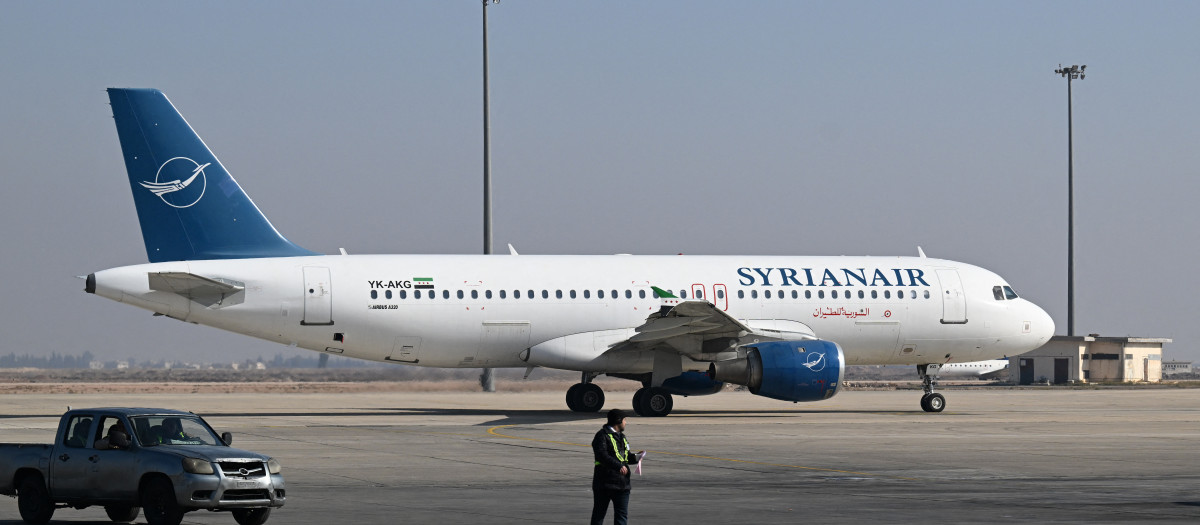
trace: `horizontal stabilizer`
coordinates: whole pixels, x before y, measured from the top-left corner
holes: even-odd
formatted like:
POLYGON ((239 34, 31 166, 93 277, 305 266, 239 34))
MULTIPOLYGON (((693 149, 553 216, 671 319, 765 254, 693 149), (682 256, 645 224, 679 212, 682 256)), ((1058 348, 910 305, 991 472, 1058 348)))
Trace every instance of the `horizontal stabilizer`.
POLYGON ((147 275, 150 290, 174 293, 198 303, 207 307, 223 307, 241 303, 244 299, 244 283, 225 279, 215 279, 184 272, 154 272, 147 275))

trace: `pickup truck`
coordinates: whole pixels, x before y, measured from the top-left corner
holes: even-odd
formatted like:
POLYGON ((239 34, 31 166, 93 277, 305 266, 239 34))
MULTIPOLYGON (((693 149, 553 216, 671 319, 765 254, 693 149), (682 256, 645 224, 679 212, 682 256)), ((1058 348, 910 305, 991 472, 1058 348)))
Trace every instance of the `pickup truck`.
POLYGON ((54 444, 0 444, 0 494, 17 497, 20 514, 25 523, 46 524, 57 508, 101 505, 113 522, 132 522, 142 510, 149 525, 178 525, 186 512, 197 510, 230 511, 238 524, 249 525, 266 523, 272 508, 284 506, 286 493, 279 462, 267 456, 230 447, 232 436, 228 431, 218 436, 202 418, 190 412, 148 408, 98 408, 68 410, 61 418, 54 444))

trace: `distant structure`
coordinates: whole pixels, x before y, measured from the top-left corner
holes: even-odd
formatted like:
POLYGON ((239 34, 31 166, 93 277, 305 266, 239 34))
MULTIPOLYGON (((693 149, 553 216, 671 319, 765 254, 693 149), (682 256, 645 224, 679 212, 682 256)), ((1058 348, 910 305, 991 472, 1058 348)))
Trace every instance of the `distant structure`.
POLYGON ((1164 372, 1162 357, 1164 344, 1174 342, 1167 338, 1118 337, 1103 337, 1093 334, 1088 336, 1055 336, 1042 347, 1010 359, 1010 367, 1021 384, 1030 384, 1047 381, 1057 384, 1084 382, 1160 382, 1164 372))
POLYGON ((1193 372, 1192 361, 1164 361, 1162 365, 1163 366, 1162 375, 1165 377, 1176 375, 1192 374, 1193 372))

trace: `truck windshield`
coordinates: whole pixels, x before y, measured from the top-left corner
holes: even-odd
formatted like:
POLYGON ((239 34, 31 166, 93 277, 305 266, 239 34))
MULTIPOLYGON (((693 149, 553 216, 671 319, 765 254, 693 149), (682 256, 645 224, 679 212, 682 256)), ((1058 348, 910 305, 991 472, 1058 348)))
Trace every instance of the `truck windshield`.
POLYGON ((166 445, 223 445, 223 443, 199 417, 191 416, 165 415, 152 415, 150 416, 135 416, 130 418, 140 443, 145 446, 166 445))

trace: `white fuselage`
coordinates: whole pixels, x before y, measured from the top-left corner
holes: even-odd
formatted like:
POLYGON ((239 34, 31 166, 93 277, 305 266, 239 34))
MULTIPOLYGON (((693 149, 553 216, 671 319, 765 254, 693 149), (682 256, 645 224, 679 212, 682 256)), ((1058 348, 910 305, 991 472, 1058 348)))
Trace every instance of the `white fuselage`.
MULTIPOLYGON (((1053 333, 1053 322, 1043 310, 1022 298, 997 298, 992 289, 1008 284, 993 272, 971 265, 921 257, 648 256, 335 255, 329 256, 166 262, 116 268, 95 273, 96 294, 179 319, 290 345, 363 359, 439 367, 521 367, 534 365, 583 370, 636 373, 652 369, 651 359, 631 360, 615 363, 589 357, 560 364, 531 360, 528 349, 559 337, 590 333, 629 334, 661 307, 652 285, 684 298, 709 301, 750 328, 835 341, 844 349, 847 364, 920 364, 986 360, 1019 354, 1043 345, 1053 333), (177 293, 149 289, 148 274, 177 271, 242 285, 243 293, 208 307, 177 293)), ((684 369, 703 369, 693 362, 684 369)))

